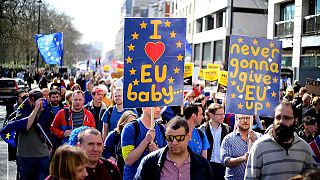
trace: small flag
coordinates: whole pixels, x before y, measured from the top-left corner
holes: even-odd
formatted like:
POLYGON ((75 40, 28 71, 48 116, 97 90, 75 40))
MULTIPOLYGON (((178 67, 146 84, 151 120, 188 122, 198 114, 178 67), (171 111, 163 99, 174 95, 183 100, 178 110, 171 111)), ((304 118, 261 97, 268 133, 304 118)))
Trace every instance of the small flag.
POLYGON ((42 58, 45 62, 47 64, 57 64, 62 66, 63 64, 63 35, 64 34, 61 32, 56 33, 47 35, 39 34, 34 35, 34 38, 36 42, 38 48, 42 58))

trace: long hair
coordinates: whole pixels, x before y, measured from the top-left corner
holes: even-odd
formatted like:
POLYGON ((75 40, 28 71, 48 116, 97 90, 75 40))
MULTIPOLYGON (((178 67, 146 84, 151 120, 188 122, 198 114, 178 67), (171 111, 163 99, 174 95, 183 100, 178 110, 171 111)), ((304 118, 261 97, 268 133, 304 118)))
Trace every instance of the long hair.
POLYGON ((66 145, 65 145, 58 148, 55 153, 50 164, 50 169, 49 167, 50 175, 52 176, 59 179, 68 179, 72 180, 75 178, 76 174, 76 168, 83 165, 87 164, 89 160, 87 155, 85 151, 77 147, 66 145))
POLYGON ((115 130, 117 133, 121 133, 121 132, 125 125, 127 120, 128 120, 129 117, 132 117, 137 118, 137 116, 133 111, 129 110, 128 110, 124 112, 120 118, 117 124, 117 128, 116 126, 115 130))

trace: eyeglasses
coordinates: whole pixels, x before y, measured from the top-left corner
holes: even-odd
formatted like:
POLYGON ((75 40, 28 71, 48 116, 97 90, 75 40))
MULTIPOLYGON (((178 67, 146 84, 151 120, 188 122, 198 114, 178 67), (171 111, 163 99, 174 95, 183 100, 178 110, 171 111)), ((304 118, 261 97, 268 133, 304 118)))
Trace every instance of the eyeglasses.
POLYGON ((238 119, 241 121, 248 120, 246 121, 250 120, 250 117, 239 117, 238 119))
POLYGON ((281 120, 282 119, 286 120, 290 120, 294 118, 294 117, 289 116, 285 115, 278 115, 274 118, 277 120, 281 120))
POLYGON ((166 135, 165 138, 168 142, 173 142, 175 138, 178 142, 184 141, 185 140, 185 136, 187 135, 175 135, 177 136, 171 135, 166 135))

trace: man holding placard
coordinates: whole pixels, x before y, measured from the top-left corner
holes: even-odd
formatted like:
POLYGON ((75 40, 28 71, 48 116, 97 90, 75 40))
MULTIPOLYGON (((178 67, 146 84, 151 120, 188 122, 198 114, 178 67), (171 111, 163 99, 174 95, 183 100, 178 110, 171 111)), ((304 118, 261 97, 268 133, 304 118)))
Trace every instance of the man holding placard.
POLYGON ((236 123, 237 129, 231 133, 226 136, 223 140, 221 146, 221 157, 222 163, 226 166, 226 170, 225 179, 239 180, 243 180, 246 166, 247 159, 249 154, 248 143, 250 138, 252 143, 258 138, 262 136, 261 134, 256 132, 252 131, 250 125, 250 121, 253 117, 248 115, 244 115, 236 114, 236 123))

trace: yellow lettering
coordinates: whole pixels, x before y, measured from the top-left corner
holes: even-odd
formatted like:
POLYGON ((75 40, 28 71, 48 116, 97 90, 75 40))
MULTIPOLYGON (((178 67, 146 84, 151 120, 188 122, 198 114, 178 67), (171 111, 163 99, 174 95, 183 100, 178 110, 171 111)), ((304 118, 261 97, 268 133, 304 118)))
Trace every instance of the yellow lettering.
POLYGON ((275 55, 275 53, 280 53, 279 49, 275 48, 272 50, 272 59, 274 59, 275 55))
POLYGON ((149 92, 142 91, 140 92, 139 93, 138 100, 141 102, 148 102, 149 100, 149 92))
POLYGON ((166 78, 167 69, 167 65, 163 65, 162 70, 162 75, 163 76, 159 77, 159 65, 156 65, 155 68, 155 78, 156 82, 164 82, 166 78))
POLYGON ((173 102, 173 90, 172 86, 169 86, 168 88, 168 92, 166 92, 166 90, 163 86, 162 89, 162 93, 166 96, 170 98, 168 99, 164 99, 164 103, 167 104, 171 104, 169 103, 173 102))
POLYGON ((271 77, 270 75, 265 75, 263 78, 263 83, 266 85, 270 85, 271 81, 270 83, 271 77))
POLYGON ((129 83, 128 88, 127 95, 127 99, 131 101, 135 101, 137 98, 137 93, 136 92, 132 92, 132 83, 129 83))
POLYGON ((242 54, 246 55, 250 54, 249 53, 248 49, 249 51, 249 46, 247 45, 243 45, 241 48, 241 50, 242 54))
POLYGON ((255 69, 258 70, 258 64, 257 60, 252 59, 250 62, 250 69, 255 69), (254 68, 253 67, 254 64, 254 68))
POLYGON ((151 94, 152 92, 151 97, 152 101, 160 101, 162 98, 162 94, 161 93, 156 91, 156 87, 155 84, 152 84, 151 89, 151 94))
POLYGON ((251 85, 246 85, 246 93, 245 100, 254 100, 254 97, 250 97, 250 95, 253 95, 253 91, 255 89, 255 86, 251 85), (252 90, 250 89, 254 89, 252 90))
POLYGON ((260 70, 264 70, 269 71, 269 69, 268 62, 266 61, 260 61, 260 68, 259 66, 260 70), (263 64, 264 66, 266 68, 263 68, 263 64))
POLYGON ((262 110, 263 106, 262 103, 258 102, 256 102, 255 105, 255 111, 262 110))
POLYGON ((257 47, 256 50, 254 46, 251 46, 251 50, 253 55, 256 56, 258 55, 260 51, 260 47, 257 47))
POLYGON ((236 49, 236 53, 239 54, 240 52, 240 48, 238 44, 234 44, 231 46, 231 50, 230 51, 232 55, 235 47, 236 49))
POLYGON ((149 78, 146 79, 147 76, 150 76, 150 72, 146 72, 146 69, 149 69, 153 66, 150 64, 144 64, 143 66, 142 64, 141 71, 141 83, 150 83, 153 81, 151 80, 153 79, 149 78))
POLYGON ((248 60, 244 59, 243 58, 240 62, 240 67, 243 68, 248 68, 249 67, 249 63, 248 60))
POLYGON ((254 74, 254 76, 255 82, 260 83, 261 82, 262 74, 254 74))
POLYGON ((161 35, 158 35, 158 25, 162 23, 161 20, 151 20, 151 22, 150 23, 154 25, 154 31, 153 35, 149 36, 151 40, 152 39, 161 39, 161 35))
POLYGON ((263 87, 263 91, 261 96, 260 97, 261 91, 261 87, 259 86, 257 86, 257 92, 256 90, 257 99, 260 101, 264 101, 266 97, 266 95, 267 87, 263 87))
POLYGON ((235 71, 234 72, 230 72, 230 77, 234 78, 237 77, 239 65, 238 59, 234 58, 232 58, 230 62, 230 65, 234 67, 235 67, 235 71))
POLYGON ((246 86, 247 74, 245 72, 241 72, 239 75, 239 79, 242 83, 243 81, 243 84, 241 88, 238 84, 237 87, 237 91, 240 93, 244 92, 245 86, 246 86), (239 89, 240 88, 242 89, 239 89))
POLYGON ((271 63, 270 67, 270 71, 274 73, 279 73, 279 68, 278 64, 273 62, 274 63, 271 63))
POLYGON ((246 109, 251 110, 253 107, 253 102, 250 102, 246 101, 246 109), (248 104, 249 103, 251 104, 248 104))
POLYGON ((268 58, 269 56, 269 49, 266 47, 261 50, 261 54, 264 58, 268 58))

